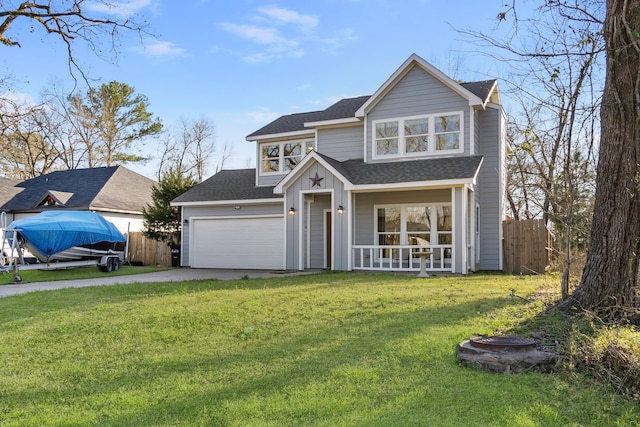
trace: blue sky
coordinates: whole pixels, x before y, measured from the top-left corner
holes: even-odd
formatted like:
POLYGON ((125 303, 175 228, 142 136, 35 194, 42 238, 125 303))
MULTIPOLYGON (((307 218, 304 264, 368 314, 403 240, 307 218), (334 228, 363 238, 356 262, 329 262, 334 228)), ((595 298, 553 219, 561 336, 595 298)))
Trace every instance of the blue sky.
MULTIPOLYGON (((226 164, 227 168, 255 167, 254 146, 244 137, 282 114, 324 109, 341 98, 372 94, 412 53, 416 53, 452 77, 466 81, 499 77, 505 73, 500 62, 490 60, 451 28, 476 28, 488 32, 497 26, 496 16, 504 7, 504 0, 318 0, 314 1, 200 0, 133 0, 120 3, 119 14, 135 12, 144 17, 156 38, 129 35, 122 38, 115 64, 101 59, 81 48, 78 52, 81 65, 101 82, 118 81, 133 86, 137 92, 148 96, 151 111, 169 128, 183 118, 207 118, 215 123, 218 152, 225 143, 233 147, 233 156, 226 164)), ((1 47, 0 71, 3 75, 12 74, 11 89, 15 95, 39 99, 39 93, 53 85, 70 87, 72 82, 67 69, 65 47, 26 27, 15 26, 23 47, 1 47)), ((152 177, 156 169, 153 161, 145 166, 128 166, 152 177)), ((155 154, 154 144, 150 140, 144 148, 150 156, 155 154)), ((217 160, 213 159, 208 175, 213 173, 217 160)))

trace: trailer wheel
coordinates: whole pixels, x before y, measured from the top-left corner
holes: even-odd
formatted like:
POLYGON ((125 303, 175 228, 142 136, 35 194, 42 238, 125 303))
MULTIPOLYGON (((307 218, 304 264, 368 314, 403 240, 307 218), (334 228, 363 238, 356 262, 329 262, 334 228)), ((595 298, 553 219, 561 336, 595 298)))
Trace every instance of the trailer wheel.
POLYGON ((100 266, 101 271, 108 273, 112 271, 113 269, 113 265, 112 258, 108 258, 105 265, 100 266))
POLYGON ((113 264, 112 268, 114 272, 115 271, 119 270, 120 265, 120 261, 119 258, 115 257, 113 259, 112 257, 113 264))

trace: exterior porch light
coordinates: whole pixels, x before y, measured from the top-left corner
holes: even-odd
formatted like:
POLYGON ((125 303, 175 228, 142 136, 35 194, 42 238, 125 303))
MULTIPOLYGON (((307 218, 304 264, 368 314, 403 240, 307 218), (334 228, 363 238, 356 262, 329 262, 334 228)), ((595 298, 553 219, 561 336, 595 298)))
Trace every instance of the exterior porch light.
POLYGON ((342 205, 340 205, 337 210, 338 214, 342 215, 344 213, 344 209, 342 205))
POLYGON ((293 207, 291 207, 288 212, 288 213, 290 216, 294 216, 296 212, 295 208, 293 207))

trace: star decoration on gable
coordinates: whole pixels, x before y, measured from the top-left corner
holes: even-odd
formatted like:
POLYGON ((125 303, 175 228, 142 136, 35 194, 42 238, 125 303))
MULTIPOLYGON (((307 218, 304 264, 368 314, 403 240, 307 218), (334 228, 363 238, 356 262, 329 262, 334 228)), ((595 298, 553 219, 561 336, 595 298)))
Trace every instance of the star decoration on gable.
POLYGON ((308 178, 311 180, 312 184, 312 188, 317 187, 315 186, 321 187, 321 182, 324 178, 323 177, 319 177, 317 172, 316 171, 315 177, 308 178))

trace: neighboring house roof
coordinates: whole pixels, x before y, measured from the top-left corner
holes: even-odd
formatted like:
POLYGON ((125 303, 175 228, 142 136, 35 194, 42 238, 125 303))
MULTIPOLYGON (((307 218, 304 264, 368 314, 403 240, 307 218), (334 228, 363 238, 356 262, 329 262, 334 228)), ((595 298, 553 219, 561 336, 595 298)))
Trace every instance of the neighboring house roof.
POLYGON ((0 177, 0 206, 4 205, 7 202, 13 198, 19 193, 24 189, 15 186, 21 181, 14 179, 4 178, 0 177))
POLYGON ((208 179, 195 186, 172 201, 172 205, 180 205, 195 202, 222 201, 230 201, 254 199, 281 199, 283 196, 274 194, 273 190, 274 186, 256 186, 256 169, 241 169, 237 170, 222 170, 208 179))
POLYGON ((38 212, 53 206, 41 206, 48 196, 55 201, 54 209, 94 210, 141 214, 143 208, 152 202, 151 194, 154 181, 122 166, 105 167, 56 171, 17 183, 14 188, 19 191, 0 206, 0 210, 12 212, 38 212))

